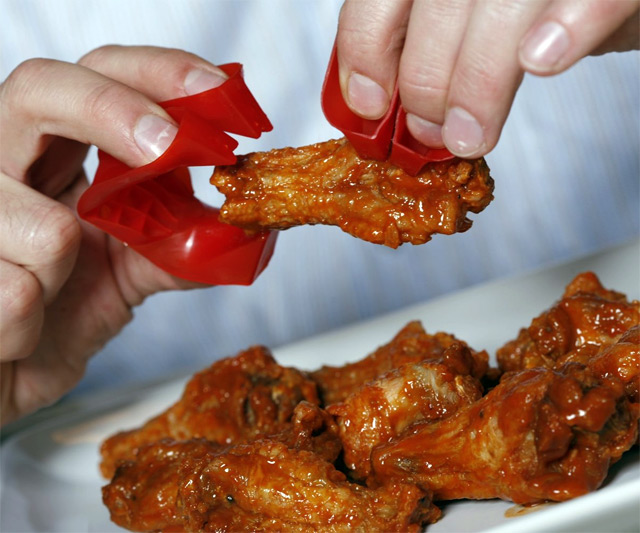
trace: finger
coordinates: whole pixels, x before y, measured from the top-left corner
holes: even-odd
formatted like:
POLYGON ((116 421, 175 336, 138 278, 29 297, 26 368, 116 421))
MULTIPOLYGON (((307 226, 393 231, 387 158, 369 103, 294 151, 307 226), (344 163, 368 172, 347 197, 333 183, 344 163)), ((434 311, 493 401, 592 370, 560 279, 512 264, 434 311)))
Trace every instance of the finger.
POLYGON ((195 55, 181 50, 146 46, 126 46, 109 45, 94 50, 82 57, 77 63, 127 85, 145 94, 155 101, 161 101, 198 93, 221 85, 228 77, 223 71, 214 65, 195 55))
POLYGON ((603 42, 590 52, 590 55, 600 55, 612 52, 620 52, 640 49, 640 11, 635 11, 627 19, 615 32, 607 37, 603 42))
POLYGON ((405 36, 412 0, 372 0, 367 2, 360 0, 346 0, 340 13, 337 38, 337 44, 341 89, 346 102, 355 113, 365 118, 372 119, 380 118, 387 111, 395 86, 400 56, 405 36))
POLYGON ((0 233, 0 259, 18 266, 32 274, 39 284, 41 292, 41 298, 45 306, 53 300, 73 269, 80 245, 81 237, 81 228, 73 212, 65 206, 47 197, 24 184, 5 175, 0 174, 0 195, 3 200, 0 204, 0 222, 3 229, 0 233))
POLYGON ((639 21, 637 15, 640 3, 636 0, 614 1, 588 0, 574 1, 554 1, 543 13, 523 38, 519 48, 519 60, 524 69, 537 75, 549 75, 558 73, 566 69, 598 47, 619 29, 624 30, 625 44, 637 46, 639 21), (630 33, 630 25, 636 26, 634 32, 630 33))
POLYGON ((522 70, 518 62, 517 47, 522 37, 544 7, 546 2, 525 0, 488 0, 475 4, 466 35, 453 71, 442 133, 444 144, 455 155, 468 158, 479 157, 489 152, 496 144, 522 77, 522 70))
POLYGON ((41 287, 35 276, 27 270, 19 266, 0 259, 0 311, 2 318, 0 322, 0 362, 12 361, 26 357, 34 351, 38 343, 44 318, 44 306, 41 287))
POLYGON ((398 85, 402 104, 407 114, 407 127, 414 137, 427 146, 442 147, 441 127, 444 121, 445 109, 450 80, 473 6, 474 0, 436 0, 432 1, 416 0, 413 5, 405 43, 399 66, 398 85))
POLYGON ((82 171, 83 165, 89 146, 73 140, 55 136, 48 145, 48 149, 36 161, 28 170, 27 183, 35 189, 51 198, 55 198, 69 187, 82 171))
POLYGON ((131 166, 138 166, 156 159, 169 146, 177 131, 176 125, 164 110, 142 93, 82 66, 52 60, 34 59, 21 64, 0 87, 0 125, 3 135, 1 166, 3 172, 15 178, 24 180, 30 166, 44 151, 54 135, 88 144, 94 144, 131 166))

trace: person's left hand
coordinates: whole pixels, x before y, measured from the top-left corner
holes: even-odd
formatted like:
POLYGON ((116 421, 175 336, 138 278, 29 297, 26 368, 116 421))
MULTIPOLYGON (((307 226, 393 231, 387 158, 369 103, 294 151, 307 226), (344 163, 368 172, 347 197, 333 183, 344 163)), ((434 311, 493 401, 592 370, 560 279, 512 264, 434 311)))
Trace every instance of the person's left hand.
POLYGON ((129 248, 76 217, 75 204, 88 185, 82 166, 89 146, 93 144, 134 168, 150 162, 162 154, 178 131, 174 122, 156 102, 200 92, 221 84, 227 76, 215 66, 185 51, 155 48, 110 46, 91 51, 76 64, 42 59, 29 60, 16 68, 0 86, 0 123, 2 134, 0 149, 0 313, 1 411, 2 425, 58 399, 82 378, 88 359, 132 319, 132 308, 156 291, 193 287, 197 285, 172 277, 129 248))

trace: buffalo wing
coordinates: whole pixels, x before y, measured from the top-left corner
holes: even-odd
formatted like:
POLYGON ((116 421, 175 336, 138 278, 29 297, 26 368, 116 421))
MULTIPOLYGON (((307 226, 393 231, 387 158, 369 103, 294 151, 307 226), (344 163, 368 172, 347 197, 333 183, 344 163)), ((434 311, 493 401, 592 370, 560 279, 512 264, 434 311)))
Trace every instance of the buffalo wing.
POLYGON ((317 384, 322 401, 327 406, 344 401, 347 397, 356 392, 365 384, 405 364, 418 363, 424 360, 439 360, 455 372, 461 374, 469 374, 477 378, 482 378, 488 368, 488 354, 484 351, 465 350, 461 348, 467 345, 449 333, 439 332, 432 334, 427 333, 419 321, 412 321, 403 327, 390 342, 380 347, 366 357, 356 362, 337 367, 325 366, 309 374, 317 384), (447 350, 454 345, 461 349, 447 350))
POLYGON ((429 164, 415 177, 388 162, 361 159, 348 141, 342 138, 299 148, 287 148, 240 156, 235 165, 217 167, 210 181, 227 197, 220 211, 220 220, 249 230, 284 229, 304 224, 322 224, 339 226, 344 231, 367 241, 396 248, 403 243, 421 244, 429 241, 433 234, 451 234, 467 230, 472 224, 466 213, 482 211, 493 198, 493 183, 484 159, 470 160, 455 159, 429 164))
POLYGON ((343 446, 345 464, 353 478, 366 478, 370 472, 371 450, 406 432, 414 423, 429 422, 449 417, 459 409, 480 399, 483 391, 480 381, 470 374, 475 362, 469 348, 458 341, 446 349, 441 359, 427 359, 414 363, 404 364, 363 385, 342 402, 328 406, 328 412, 336 417, 343 446))
POLYGON ((102 474, 110 478, 118 461, 133 457, 139 446, 165 438, 178 439, 205 438, 216 443, 227 444, 251 440, 261 435, 279 432, 290 424, 292 414, 299 402, 306 401, 315 404, 319 403, 315 384, 298 370, 279 366, 267 348, 256 346, 233 357, 218 361, 208 368, 194 375, 187 384, 181 399, 169 409, 145 423, 142 427, 116 434, 105 441, 102 446, 102 474))
POLYGON ((129 529, 141 531, 288 531, 314 532, 383 531, 420 531, 422 526, 437 519, 441 513, 432 503, 427 493, 415 486, 399 481, 374 489, 352 483, 328 461, 317 454, 303 449, 293 449, 275 439, 264 438, 245 444, 238 444, 220 451, 220 445, 200 440, 182 441, 161 441, 141 448, 135 460, 122 463, 118 468, 112 481, 103 490, 103 497, 114 522, 129 529))
POLYGON ((500 368, 505 372, 537 367, 555 368, 557 363, 561 365, 565 356, 570 353, 575 357, 587 358, 596 354, 601 347, 614 343, 627 331, 640 323, 640 301, 628 301, 624 294, 604 288, 595 274, 590 271, 577 275, 566 288, 562 298, 549 309, 533 319, 528 328, 522 328, 517 338, 507 343, 497 351, 497 358, 500 368))
POLYGON ((500 498, 526 504, 549 500, 563 501, 597 489, 605 478, 610 465, 632 446, 638 435, 637 414, 631 409, 622 387, 602 383, 582 365, 570 362, 560 372, 544 368, 537 368, 511 373, 480 400, 459 410, 450 417, 435 423, 418 425, 407 435, 374 450, 372 459, 374 479, 379 483, 398 478, 416 483, 433 491, 435 500, 500 498))

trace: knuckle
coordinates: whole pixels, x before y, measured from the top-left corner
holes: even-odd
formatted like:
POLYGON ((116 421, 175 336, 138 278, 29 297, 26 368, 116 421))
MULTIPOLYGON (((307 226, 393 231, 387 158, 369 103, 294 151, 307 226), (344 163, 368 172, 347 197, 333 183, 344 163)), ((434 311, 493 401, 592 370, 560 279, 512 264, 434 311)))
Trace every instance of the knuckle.
POLYGON ((33 58, 25 61, 18 65, 8 76, 0 86, 0 103, 3 107, 7 106, 14 110, 18 108, 20 102, 25 100, 31 92, 29 87, 37 86, 38 80, 42 78, 43 73, 49 68, 52 62, 50 60, 39 58, 33 58))
POLYGON ((32 254, 44 255, 47 263, 54 264, 60 262, 66 257, 76 253, 80 245, 81 237, 81 228, 77 219, 71 210, 62 204, 55 203, 38 209, 33 215, 38 219, 27 235, 27 242, 32 254))
POLYGON ((27 373, 21 373, 13 383, 14 393, 13 401, 16 409, 19 414, 28 414, 40 408, 48 406, 57 400, 63 393, 58 383, 58 377, 56 374, 54 382, 43 380, 41 374, 35 373, 35 375, 27 373))
POLYGON ((3 321, 8 324, 16 325, 29 322, 30 319, 41 311, 44 305, 42 288, 36 277, 24 268, 15 268, 9 278, 3 281, 0 293, 0 304, 3 311, 3 321))
POLYGON ((120 115, 119 111, 120 107, 131 100, 131 90, 127 87, 111 80, 105 79, 86 92, 82 105, 84 115, 89 118, 92 122, 99 123, 106 123, 113 122, 114 118, 120 115))
POLYGON ((402 102, 406 109, 411 112, 434 112, 439 109, 443 110, 449 90, 449 84, 447 74, 441 71, 410 64, 405 66, 401 65, 398 78, 398 85, 402 102))
POLYGON ((459 68, 456 74, 456 89, 460 91, 463 97, 468 99, 477 98, 483 101, 494 101, 501 97, 505 76, 500 76, 496 74, 499 70, 497 67, 489 58, 481 56, 477 56, 466 62, 463 67, 459 68))
POLYGON ((94 49, 85 54, 78 60, 78 64, 90 68, 94 68, 101 64, 107 56, 112 55, 116 51, 123 47, 119 45, 110 44, 104 45, 94 49))
POLYGON ((349 16, 344 10, 340 16, 338 39, 338 45, 342 53, 349 56, 355 61, 370 61, 370 57, 383 57, 402 48, 406 31, 406 24, 390 28, 387 23, 386 14, 383 10, 370 9, 363 12, 359 12, 357 17, 349 16))
POLYGON ((355 60, 361 60, 373 56, 378 56, 384 49, 382 42, 374 37, 373 32, 367 32, 357 27, 345 27, 342 31, 338 44, 341 54, 345 56, 350 56, 355 60))
POLYGON ((493 2, 489 2, 484 6, 485 12, 489 19, 500 21, 508 21, 515 20, 515 17, 521 17, 527 10, 531 9, 531 4, 530 0, 497 0, 493 2))
POLYGON ((32 58, 24 61, 17 66, 8 76, 7 81, 19 85, 23 85, 31 80, 39 79, 43 71, 47 70, 50 66, 52 61, 44 58, 32 58))

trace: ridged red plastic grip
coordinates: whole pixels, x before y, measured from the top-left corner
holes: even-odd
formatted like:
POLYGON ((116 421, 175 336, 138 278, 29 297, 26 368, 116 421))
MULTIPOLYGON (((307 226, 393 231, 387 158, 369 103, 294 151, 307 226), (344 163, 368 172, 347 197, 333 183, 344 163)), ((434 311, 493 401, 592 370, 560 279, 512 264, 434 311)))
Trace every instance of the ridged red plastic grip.
POLYGON ((93 182, 78 201, 78 212, 81 217, 130 246, 162 269, 180 278, 208 284, 250 285, 267 265, 274 249, 278 232, 248 234, 242 229, 218 221, 219 210, 203 203, 194 196, 188 166, 231 165, 237 161, 233 151, 239 143, 225 132, 256 138, 273 127, 245 84, 240 63, 219 66, 228 76, 228 80, 218 87, 195 95, 159 103, 178 124, 178 133, 169 148, 153 162, 138 168, 131 168, 104 152, 99 151, 99 165, 93 182))
POLYGON ((447 160, 455 157, 445 148, 435 149, 424 146, 411 136, 406 127, 406 114, 401 106, 397 88, 395 89, 387 113, 379 120, 367 120, 355 114, 345 102, 340 89, 339 78, 339 70, 336 45, 334 45, 329 62, 322 90, 322 109, 329 123, 342 132, 352 144, 360 156, 365 159, 388 160, 412 175, 418 174, 424 165, 430 162, 447 160))

